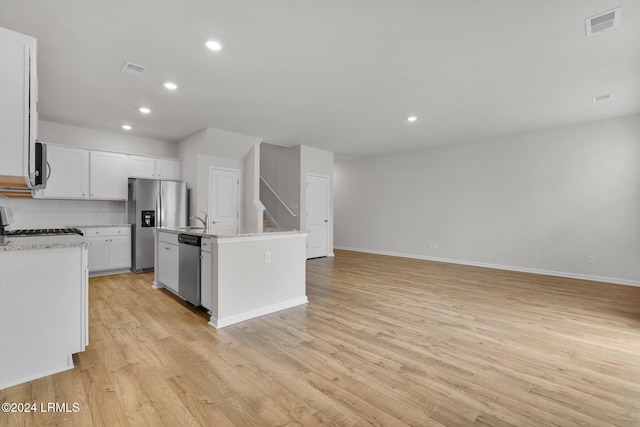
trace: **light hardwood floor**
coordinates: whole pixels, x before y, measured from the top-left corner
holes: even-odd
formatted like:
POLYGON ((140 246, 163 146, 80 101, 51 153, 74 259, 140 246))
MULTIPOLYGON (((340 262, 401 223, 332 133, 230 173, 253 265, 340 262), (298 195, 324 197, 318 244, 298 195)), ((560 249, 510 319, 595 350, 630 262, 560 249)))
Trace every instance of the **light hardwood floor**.
POLYGON ((475 426, 640 426, 640 288, 350 252, 336 250, 336 257, 307 261, 308 304, 217 330, 207 325, 208 316, 166 292, 151 289, 152 274, 128 274, 90 279, 90 347, 76 357, 76 369, 0 391, 0 402, 73 403, 80 405, 77 413, 0 414, 0 426, 74 425, 79 426, 282 426, 286 425, 475 426))

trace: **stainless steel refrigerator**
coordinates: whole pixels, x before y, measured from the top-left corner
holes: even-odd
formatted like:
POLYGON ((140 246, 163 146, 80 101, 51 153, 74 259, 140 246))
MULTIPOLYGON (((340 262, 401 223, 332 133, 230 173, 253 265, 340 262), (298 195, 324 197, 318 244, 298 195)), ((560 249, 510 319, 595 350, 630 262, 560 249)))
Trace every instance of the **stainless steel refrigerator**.
POLYGON ((154 238, 153 231, 154 227, 183 227, 187 225, 187 190, 186 183, 181 181, 167 181, 144 179, 130 178, 128 184, 128 220, 132 225, 132 248, 131 252, 132 260, 132 270, 138 273, 145 271, 150 271, 154 269, 154 238))

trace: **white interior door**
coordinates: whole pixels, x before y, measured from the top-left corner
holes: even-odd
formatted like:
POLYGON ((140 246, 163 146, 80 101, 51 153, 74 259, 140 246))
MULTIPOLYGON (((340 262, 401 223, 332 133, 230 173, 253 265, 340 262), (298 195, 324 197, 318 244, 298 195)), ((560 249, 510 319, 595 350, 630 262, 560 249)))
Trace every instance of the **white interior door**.
POLYGON ((329 220, 329 177, 325 176, 308 174, 306 181, 306 228, 309 232, 307 240, 307 258, 311 258, 328 256, 329 220))
POLYGON ((239 202, 240 174, 239 170, 228 169, 210 168, 209 173, 209 204, 210 226, 214 225, 218 228, 223 228, 226 230, 237 232, 239 220, 239 202))

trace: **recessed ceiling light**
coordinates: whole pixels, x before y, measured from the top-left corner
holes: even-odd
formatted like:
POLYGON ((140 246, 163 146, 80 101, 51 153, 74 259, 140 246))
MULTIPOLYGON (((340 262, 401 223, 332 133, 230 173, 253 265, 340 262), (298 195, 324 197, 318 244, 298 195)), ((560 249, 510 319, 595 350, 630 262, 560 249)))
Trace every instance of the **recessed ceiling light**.
POLYGON ((171 82, 165 82, 164 85, 165 88, 169 90, 176 90, 178 86, 175 83, 171 82))
POLYGON ((409 116, 407 119, 408 122, 415 122, 417 120, 417 116, 409 116))
POLYGON ((215 40, 210 40, 205 43, 205 44, 207 48, 213 51, 220 51, 222 48, 222 44, 219 42, 215 40))
POLYGON ((148 114, 152 111, 149 108, 145 107, 141 107, 140 106, 139 111, 144 114, 148 114))
POLYGON ((123 126, 122 124, 122 129, 127 130, 127 131, 132 129, 132 126, 125 124, 123 126))

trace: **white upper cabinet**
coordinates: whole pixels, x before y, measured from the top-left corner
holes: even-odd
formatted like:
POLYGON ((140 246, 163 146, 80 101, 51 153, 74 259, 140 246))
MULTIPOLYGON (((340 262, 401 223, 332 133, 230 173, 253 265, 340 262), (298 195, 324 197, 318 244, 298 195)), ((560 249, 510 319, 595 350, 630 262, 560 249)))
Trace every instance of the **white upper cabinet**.
POLYGON ((181 161, 177 159, 158 158, 149 156, 138 156, 115 152, 92 150, 63 145, 47 144, 48 150, 48 166, 49 180, 45 189, 35 191, 33 196, 41 198, 64 199, 128 200, 128 177, 155 179, 179 180, 181 173, 181 161))
POLYGON ((28 36, 5 29, 0 27, 0 146, 2 150, 0 157, 0 186, 10 186, 11 182, 30 185, 30 163, 33 167, 33 161, 29 162, 29 156, 33 156, 37 127, 37 109, 36 39, 28 36))
POLYGON ((167 159, 156 159, 156 175, 157 179, 168 180, 181 180, 181 161, 177 160, 167 159))
POLYGON ((165 180, 180 180, 181 176, 181 163, 179 160, 158 158, 145 156, 139 156, 129 155, 129 177, 165 180))
POLYGON ((94 199, 111 200, 126 200, 128 195, 127 192, 127 156, 124 154, 112 152, 90 151, 90 198, 94 199))
POLYGON ((59 146, 48 144, 47 149, 48 165, 47 172, 49 176, 46 189, 36 191, 36 197, 70 199, 83 199, 89 197, 89 151, 75 148, 59 146))
POLYGON ((129 155, 129 177, 155 179, 156 170, 156 159, 151 157, 135 156, 129 155))

